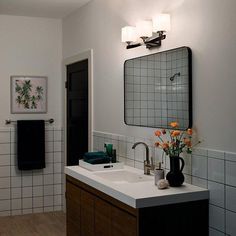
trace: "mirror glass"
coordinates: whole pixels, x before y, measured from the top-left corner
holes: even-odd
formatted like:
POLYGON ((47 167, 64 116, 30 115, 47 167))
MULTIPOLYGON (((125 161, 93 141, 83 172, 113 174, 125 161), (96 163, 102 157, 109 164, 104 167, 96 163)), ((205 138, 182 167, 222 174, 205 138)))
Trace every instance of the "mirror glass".
POLYGON ((180 129, 185 130, 192 126, 192 88, 191 77, 192 73, 191 68, 191 50, 187 47, 182 47, 132 59, 126 60, 124 64, 124 76, 125 116, 124 118, 127 125, 161 128, 168 128, 171 121, 178 121, 180 125, 180 129))

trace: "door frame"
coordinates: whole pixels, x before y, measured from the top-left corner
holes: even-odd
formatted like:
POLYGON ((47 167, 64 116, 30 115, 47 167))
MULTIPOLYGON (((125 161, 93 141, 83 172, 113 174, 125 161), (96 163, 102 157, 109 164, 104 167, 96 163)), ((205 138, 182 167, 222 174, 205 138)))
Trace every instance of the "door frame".
POLYGON ((92 136, 93 128, 93 51, 94 50, 90 49, 89 50, 82 52, 70 57, 64 59, 62 67, 64 80, 63 81, 63 86, 64 92, 63 90, 64 95, 63 104, 64 109, 65 109, 63 113, 64 129, 64 141, 65 139, 64 145, 65 149, 64 151, 65 165, 67 165, 67 156, 66 158, 67 152, 67 117, 66 113, 67 109, 67 89, 65 89, 65 84, 67 80, 67 66, 74 63, 82 61, 87 59, 88 61, 88 150, 92 152, 93 142, 93 134, 92 136))

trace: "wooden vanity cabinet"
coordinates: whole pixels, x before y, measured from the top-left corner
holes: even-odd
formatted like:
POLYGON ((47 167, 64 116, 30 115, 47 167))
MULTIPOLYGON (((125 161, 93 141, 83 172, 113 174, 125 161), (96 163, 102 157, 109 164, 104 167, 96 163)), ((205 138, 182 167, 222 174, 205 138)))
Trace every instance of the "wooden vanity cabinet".
POLYGON ((66 193, 67 215, 67 236, 137 236, 137 217, 135 209, 134 209, 87 185, 67 175, 66 180, 66 193))
POLYGON ((176 235, 187 236, 191 235, 192 236, 208 236, 208 200, 195 201, 191 202, 144 208, 139 209, 133 208, 91 187, 86 184, 67 175, 66 178, 66 193, 67 215, 67 236, 146 236, 150 235, 163 236, 172 236, 176 235))

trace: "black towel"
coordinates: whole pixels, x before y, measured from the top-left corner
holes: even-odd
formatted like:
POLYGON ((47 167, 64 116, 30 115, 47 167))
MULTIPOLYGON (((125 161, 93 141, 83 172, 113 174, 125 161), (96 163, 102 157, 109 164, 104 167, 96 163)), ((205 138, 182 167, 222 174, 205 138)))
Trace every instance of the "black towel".
POLYGON ((18 166, 19 170, 25 170, 40 169, 45 168, 45 124, 44 120, 21 120, 17 121, 17 152, 18 166))

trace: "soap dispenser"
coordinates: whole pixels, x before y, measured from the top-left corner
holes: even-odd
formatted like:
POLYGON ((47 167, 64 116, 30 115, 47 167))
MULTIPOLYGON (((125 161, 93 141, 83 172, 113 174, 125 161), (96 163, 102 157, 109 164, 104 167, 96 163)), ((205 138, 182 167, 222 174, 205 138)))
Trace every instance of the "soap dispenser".
POLYGON ((160 163, 159 161, 158 166, 159 167, 155 168, 154 173, 155 179, 154 177, 155 183, 156 186, 157 184, 157 182, 162 179, 164 179, 164 169, 161 168, 161 161, 160 163))
POLYGON ((110 162, 115 163, 116 163, 116 149, 113 149, 113 144, 109 143, 105 143, 104 145, 106 154, 108 155, 109 158, 110 156, 110 162))

